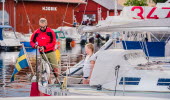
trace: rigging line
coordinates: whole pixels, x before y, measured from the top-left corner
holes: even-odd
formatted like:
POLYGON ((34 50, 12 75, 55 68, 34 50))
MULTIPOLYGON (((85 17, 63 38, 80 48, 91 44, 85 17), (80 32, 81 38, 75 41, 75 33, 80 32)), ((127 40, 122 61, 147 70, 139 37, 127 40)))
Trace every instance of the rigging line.
MULTIPOLYGON (((125 45, 125 50, 127 50, 127 46, 125 38, 123 41, 124 41, 125 45)), ((126 32, 124 31, 122 32, 126 34, 126 32)))
MULTIPOLYGON (((46 61, 46 62, 49 66, 52 71, 54 71, 54 68, 53 70, 52 65, 56 65, 51 63, 50 63, 45 53, 43 52, 45 51, 42 52, 46 61)), ((64 76, 62 74, 58 72, 54 72, 54 73, 58 73, 59 75, 64 76)), ((60 84, 61 84, 60 80, 57 78, 59 80, 60 84)), ((41 59, 43 59, 42 56, 41 59)), ((54 74, 54 76, 55 76, 55 75, 54 74)))
POLYGON ((140 46, 144 52, 144 48, 141 42, 142 41, 138 41, 140 45, 140 46))
MULTIPOLYGON (((142 42, 140 40, 139 43, 143 51, 144 54, 145 50, 142 42)), ((147 58, 147 55, 144 56, 147 58)))
POLYGON ((116 95, 116 91, 118 90, 116 90, 118 78, 119 70, 120 66, 118 64, 115 68, 115 72, 116 82, 115 87, 114 96, 116 95))
POLYGON ((161 38, 160 41, 162 41, 162 40, 166 34, 166 31, 161 38))
MULTIPOLYGON (((145 51, 145 49, 143 44, 142 41, 139 41, 139 43, 143 51, 144 53, 145 51)), ((141 35, 140 35, 142 39, 143 40, 144 40, 144 36, 143 39, 141 35)), ((144 56, 147 58, 147 55, 144 56)))
MULTIPOLYGON (((54 77, 56 77, 56 81, 58 81, 60 86, 62 85, 61 81, 59 79, 56 75, 55 73, 56 73, 50 64, 48 63, 49 61, 45 53, 43 52, 42 52, 44 56, 44 57, 46 60, 46 61, 48 64, 53 73, 54 77)), ((57 73, 59 74, 58 71, 57 73)), ((42 60, 42 57, 41 58, 42 60)))
POLYGON ((65 13, 63 17, 62 26, 63 27, 65 20, 68 8, 69 4, 69 2, 68 2, 65 13))
POLYGON ((27 19, 29 24, 29 28, 30 30, 30 26, 34 31, 34 29, 31 23, 27 12, 26 9, 25 5, 23 0, 22 1, 22 5, 23 3, 24 10, 26 14, 27 19))
MULTIPOLYGON (((144 41, 141 41, 141 46, 144 53, 145 53, 145 47, 146 49, 146 53, 149 55, 147 51, 147 49, 144 43, 145 41, 145 39, 143 35, 142 38, 143 36, 142 40, 144 41)), ((147 57, 147 55, 145 54, 146 59, 147 57)), ((139 42, 140 44, 140 41, 139 42)))
POLYGON ((148 63, 149 61, 149 55, 148 48, 145 40, 144 43, 143 41, 146 51, 146 52, 148 56, 147 59, 148 57, 148 63))
POLYGON ((152 32, 151 34, 159 43, 160 41, 152 32))
MULTIPOLYGON (((170 39, 170 35, 166 40, 166 45, 170 39)), ((168 33, 167 32, 167 34, 168 34, 168 33)))
POLYGON ((74 25, 68 22, 63 21, 63 23, 70 25, 74 25))
MULTIPOLYGON (((87 2, 85 6, 85 7, 82 18, 83 19, 85 13, 87 8, 88 2, 88 0, 87 1, 87 2)), ((83 21, 82 19, 80 26, 82 26, 83 21)))

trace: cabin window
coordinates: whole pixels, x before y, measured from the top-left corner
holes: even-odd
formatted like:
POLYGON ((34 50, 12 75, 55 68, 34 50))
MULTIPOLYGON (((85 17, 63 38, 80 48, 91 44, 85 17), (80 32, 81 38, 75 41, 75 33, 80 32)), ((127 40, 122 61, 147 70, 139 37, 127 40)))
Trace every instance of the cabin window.
POLYGON ((138 85, 141 79, 140 77, 122 77, 119 83, 119 85, 124 85, 122 84, 127 85, 138 85))
POLYGON ((159 78, 157 84, 159 86, 170 86, 170 78, 159 78))
POLYGON ((83 17, 84 22, 85 21, 89 20, 94 21, 96 21, 96 14, 84 14, 83 17))

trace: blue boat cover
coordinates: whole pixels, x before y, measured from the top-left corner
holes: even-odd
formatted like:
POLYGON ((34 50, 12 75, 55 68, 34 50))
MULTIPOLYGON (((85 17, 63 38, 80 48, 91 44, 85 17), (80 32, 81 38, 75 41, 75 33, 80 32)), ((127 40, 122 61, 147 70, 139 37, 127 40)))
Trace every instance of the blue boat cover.
POLYGON ((28 47, 32 48, 32 45, 31 47, 30 42, 21 42, 22 45, 23 43, 26 48, 28 47))
POLYGON ((26 52, 28 52, 32 54, 36 55, 36 49, 32 48, 32 45, 31 47, 30 42, 21 42, 21 44, 23 44, 26 50, 26 52))
POLYGON ((144 53, 145 51, 146 56, 155 57, 164 57, 165 55, 165 44, 167 43, 163 42, 146 42, 146 46, 144 42, 138 41, 122 41, 123 45, 123 48, 126 49, 126 46, 128 50, 133 49, 142 49, 143 46, 144 49, 144 53), (148 54, 146 51, 148 48, 148 54))
POLYGON ((12 26, 6 25, 0 25, 0 28, 3 28, 1 29, 6 28, 12 28, 12 26))
POLYGON ((0 40, 3 40, 2 28, 0 28, 0 40))

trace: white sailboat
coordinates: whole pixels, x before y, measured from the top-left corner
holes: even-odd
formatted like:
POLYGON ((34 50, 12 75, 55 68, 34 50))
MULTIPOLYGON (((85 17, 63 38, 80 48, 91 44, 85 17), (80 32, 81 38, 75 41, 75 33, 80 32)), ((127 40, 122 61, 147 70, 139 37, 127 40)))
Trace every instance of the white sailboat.
POLYGON ((59 86, 53 85, 46 85, 48 86, 39 85, 39 90, 40 90, 42 94, 55 95, 89 95, 87 96, 94 95, 107 95, 112 96, 114 95, 114 91, 122 91, 122 93, 130 92, 154 92, 165 93, 165 94, 170 92, 169 85, 170 87, 170 71, 169 62, 148 62, 148 60, 142 50, 134 50, 114 49, 111 49, 102 51, 97 55, 97 59, 93 71, 90 82, 90 85, 86 85, 80 84, 78 83, 82 80, 81 79, 67 78, 68 82, 66 87, 61 89, 62 86, 58 85, 59 86))
POLYGON ((2 20, 2 25, 0 25, 0 48, 1 46, 0 50, 4 50, 6 51, 11 50, 15 50, 19 49, 21 45, 20 42, 15 33, 14 28, 10 27, 12 26, 6 25, 5 24, 5 0, 0 1, 2 2, 2 7, 3 5, 2 10, 2 17, 1 22, 2 20))
POLYGON ((0 35, 1 39, 0 40, 0 44, 1 50, 6 50, 4 51, 13 50, 19 50, 19 49, 21 46, 20 41, 17 37, 14 30, 11 26, 7 25, 0 25, 0 35))

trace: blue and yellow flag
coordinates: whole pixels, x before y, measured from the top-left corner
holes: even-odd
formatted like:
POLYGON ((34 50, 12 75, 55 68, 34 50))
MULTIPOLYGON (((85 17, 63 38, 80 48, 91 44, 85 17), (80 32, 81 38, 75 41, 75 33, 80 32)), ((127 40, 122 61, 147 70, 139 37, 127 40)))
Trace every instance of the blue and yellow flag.
POLYGON ((23 47, 20 51, 20 52, 18 56, 16 64, 11 78, 11 82, 14 81, 15 76, 20 70, 24 68, 29 67, 29 65, 27 61, 26 54, 25 54, 23 49, 24 49, 23 47))

